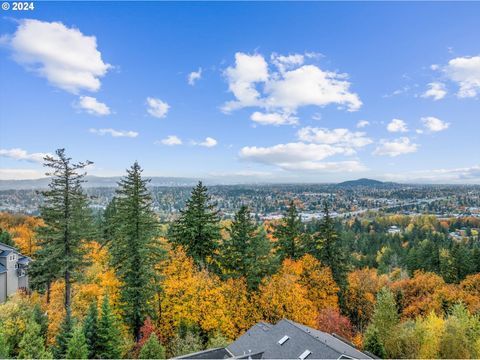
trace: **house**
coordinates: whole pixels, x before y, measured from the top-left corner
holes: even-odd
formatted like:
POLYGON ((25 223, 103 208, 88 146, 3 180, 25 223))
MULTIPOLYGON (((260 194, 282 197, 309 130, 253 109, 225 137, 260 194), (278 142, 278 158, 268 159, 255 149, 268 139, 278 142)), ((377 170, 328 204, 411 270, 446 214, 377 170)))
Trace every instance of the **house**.
POLYGON ((2 243, 0 243, 0 303, 4 303, 9 296, 15 293, 20 289, 24 290, 28 289, 28 278, 27 271, 28 265, 31 260, 30 258, 19 253, 16 248, 10 246, 2 243))
POLYGON ((374 359, 373 355, 357 350, 351 343, 337 335, 323 332, 292 321, 284 318, 275 325, 263 322, 257 323, 228 347, 211 349, 178 357, 177 359, 297 359, 301 360, 326 359, 374 359))
POLYGON ((387 231, 387 233, 391 235, 400 234, 401 231, 399 227, 398 229, 398 226, 392 225, 394 226, 390 226, 390 227, 387 231))

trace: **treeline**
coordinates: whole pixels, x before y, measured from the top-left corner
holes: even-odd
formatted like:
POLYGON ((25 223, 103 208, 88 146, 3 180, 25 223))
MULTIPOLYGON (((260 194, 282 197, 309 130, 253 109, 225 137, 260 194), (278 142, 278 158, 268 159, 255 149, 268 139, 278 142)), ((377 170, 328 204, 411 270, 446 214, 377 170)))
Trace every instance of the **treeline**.
MULTIPOLYGON (((412 226, 400 236, 386 236, 383 231, 389 223, 379 218, 377 223, 352 221, 345 223, 337 222, 330 216, 328 203, 324 204, 324 218, 319 222, 301 223, 296 201, 291 201, 282 220, 264 223, 256 222, 247 206, 240 206, 232 221, 222 221, 206 187, 199 183, 175 221, 163 225, 153 210, 152 198, 138 163, 133 164, 119 184, 114 197, 101 217, 95 218, 89 208, 87 198, 82 188, 87 162, 73 163, 63 150, 58 150, 55 157, 46 157, 45 164, 52 178, 49 189, 44 192, 40 218, 30 224, 34 230, 31 265, 29 272, 33 293, 17 296, 0 307, 0 358, 159 358, 170 357, 228 344, 258 321, 276 322, 285 317, 325 331, 334 332, 350 340, 356 345, 379 356, 405 358, 424 357, 431 358, 480 357, 480 274, 456 273, 456 278, 444 278, 442 272, 409 265, 412 249, 418 250, 423 240, 433 241, 440 250, 449 249, 448 237, 425 224, 412 226), (387 261, 388 247, 394 256, 398 250, 398 259, 387 261), (463 345, 452 344, 453 339, 463 345)), ((1 237, 8 238, 14 226, 4 222, 1 237)), ((14 234, 10 240, 24 251, 26 245, 14 234)), ((467 243, 464 248, 473 251, 467 243)))

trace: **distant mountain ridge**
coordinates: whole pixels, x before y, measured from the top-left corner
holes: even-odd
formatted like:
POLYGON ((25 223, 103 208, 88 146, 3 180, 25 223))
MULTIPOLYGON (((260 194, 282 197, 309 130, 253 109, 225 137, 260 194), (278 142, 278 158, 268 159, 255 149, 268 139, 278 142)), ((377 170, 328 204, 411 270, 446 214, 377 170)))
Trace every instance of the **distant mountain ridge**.
POLYGON ((377 187, 381 186, 398 185, 392 182, 384 182, 377 180, 365 178, 361 178, 361 179, 346 181, 337 184, 338 187, 360 187, 358 186, 367 187, 377 187))

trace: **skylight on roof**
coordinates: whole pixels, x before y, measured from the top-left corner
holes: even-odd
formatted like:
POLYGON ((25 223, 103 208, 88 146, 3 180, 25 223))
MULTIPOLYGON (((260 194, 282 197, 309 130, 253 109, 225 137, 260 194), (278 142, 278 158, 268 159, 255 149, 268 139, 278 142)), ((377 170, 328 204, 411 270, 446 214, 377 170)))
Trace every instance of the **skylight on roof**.
POLYGON ((288 340, 289 340, 289 338, 286 334, 285 336, 281 338, 278 342, 281 346, 282 345, 288 340))
POLYGON ((305 350, 299 357, 300 360, 305 360, 311 353, 311 351, 307 350, 305 350))

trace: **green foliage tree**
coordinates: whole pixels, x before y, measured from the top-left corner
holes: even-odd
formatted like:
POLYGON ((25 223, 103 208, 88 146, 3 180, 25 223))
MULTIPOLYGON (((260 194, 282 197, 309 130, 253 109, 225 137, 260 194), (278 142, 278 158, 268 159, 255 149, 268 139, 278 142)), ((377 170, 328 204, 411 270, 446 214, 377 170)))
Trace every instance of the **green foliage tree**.
POLYGON ((42 359, 51 358, 51 354, 46 351, 45 344, 45 339, 41 335, 41 329, 40 325, 36 323, 32 318, 27 324, 23 337, 19 344, 19 351, 18 358, 23 359, 42 359))
POLYGON ((72 337, 74 325, 74 322, 71 316, 70 309, 71 308, 67 308, 67 313, 60 326, 60 328, 56 338, 55 344, 53 348, 53 354, 56 359, 62 359, 66 358, 68 347, 69 342, 72 337))
POLYGON ((46 155, 44 166, 50 169, 45 175, 52 177, 48 190, 42 192, 44 203, 40 208, 41 216, 46 224, 37 229, 38 241, 40 248, 35 255, 36 261, 32 262, 30 272, 33 283, 39 286, 46 285, 48 292, 50 283, 54 280, 62 277, 65 284, 65 291, 64 300, 67 313, 71 303, 71 289, 72 283, 84 263, 84 252, 81 246, 81 240, 91 238, 93 226, 91 213, 88 207, 87 198, 82 189, 85 173, 81 172, 89 165, 93 163, 89 161, 76 163, 72 163, 70 158, 66 156, 64 149, 58 149, 55 157, 46 155))
POLYGON ((375 326, 369 326, 365 334, 364 346, 364 350, 368 351, 373 354, 382 359, 386 358, 386 352, 383 344, 380 340, 380 332, 375 326))
POLYGON ((177 334, 172 340, 170 344, 170 357, 175 357, 191 353, 197 352, 203 349, 203 345, 200 337, 195 333, 191 331, 188 331, 184 334, 177 334))
POLYGON ((89 351, 87 346, 86 339, 82 327, 76 326, 73 331, 70 339, 68 343, 66 357, 68 359, 88 359, 89 351))
POLYGON ((0 229, 0 243, 2 243, 12 247, 16 247, 16 245, 10 233, 6 230, 0 229))
POLYGON ((152 333, 148 339, 142 347, 139 354, 139 359, 165 359, 165 349, 160 343, 155 333, 152 333))
POLYGON ((121 345, 120 332, 117 325, 117 320, 113 314, 109 302, 108 295, 106 295, 103 300, 101 310, 101 315, 98 323, 97 342, 98 346, 97 355, 99 359, 117 359, 121 357, 121 345))
POLYGON ((183 246, 187 254, 192 257, 199 268, 210 268, 209 264, 217 250, 221 239, 219 217, 215 205, 211 203, 211 198, 208 194, 207 189, 200 181, 197 186, 192 191, 191 198, 187 201, 186 208, 182 210, 179 219, 175 221, 170 229, 169 238, 174 245, 179 245, 183 246))
POLYGON ((98 341, 98 311, 96 301, 91 303, 83 324, 83 330, 86 343, 88 351, 88 358, 92 359, 97 358, 98 350, 99 346, 98 341))
POLYGON ((303 236, 303 226, 301 219, 294 201, 292 200, 289 205, 288 209, 280 223, 274 228, 274 235, 277 240, 275 245, 277 254, 281 262, 286 258, 297 259, 301 257, 304 253, 302 240, 303 236))
POLYGON ((256 289, 262 278, 269 273, 271 266, 270 256, 271 246, 264 229, 259 229, 250 215, 248 207, 242 206, 236 214, 230 227, 227 231, 229 235, 224 241, 221 248, 222 252, 222 267, 227 277, 245 277, 247 284, 250 289, 256 289))
POLYGON ((9 352, 10 354, 9 348, 6 337, 4 333, 2 328, 0 328, 0 359, 7 359, 9 356, 9 352))
POLYGON ((136 161, 131 168, 127 170, 127 175, 119 183, 119 188, 116 193, 115 204, 116 209, 114 219, 115 230, 112 241, 109 242, 112 264, 118 277, 123 283, 121 290, 121 302, 125 321, 131 329, 137 341, 140 335, 140 329, 146 317, 154 315, 150 300, 159 290, 158 272, 155 271, 155 266, 163 259, 164 251, 157 240, 158 232, 158 222, 152 207, 152 200, 147 185, 150 180, 146 180, 141 177, 142 170, 136 161))

